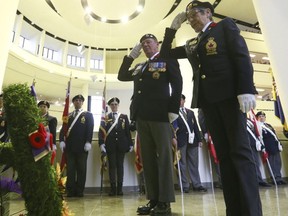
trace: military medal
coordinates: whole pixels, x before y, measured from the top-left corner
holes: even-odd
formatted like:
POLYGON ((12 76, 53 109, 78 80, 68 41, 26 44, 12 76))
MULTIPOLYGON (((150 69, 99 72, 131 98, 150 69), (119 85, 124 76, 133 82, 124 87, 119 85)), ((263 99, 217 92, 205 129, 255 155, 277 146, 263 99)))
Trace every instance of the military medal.
POLYGON ((82 124, 85 124, 85 118, 86 117, 82 116, 81 121, 82 124))
POLYGON ((155 73, 154 71, 152 75, 153 79, 159 79, 160 75, 161 74, 157 71, 155 71, 155 73))
POLYGON ((208 41, 205 46, 206 48, 207 54, 205 55, 213 55, 217 54, 216 48, 217 50, 217 44, 214 40, 214 37, 210 37, 209 39, 208 37, 208 41))

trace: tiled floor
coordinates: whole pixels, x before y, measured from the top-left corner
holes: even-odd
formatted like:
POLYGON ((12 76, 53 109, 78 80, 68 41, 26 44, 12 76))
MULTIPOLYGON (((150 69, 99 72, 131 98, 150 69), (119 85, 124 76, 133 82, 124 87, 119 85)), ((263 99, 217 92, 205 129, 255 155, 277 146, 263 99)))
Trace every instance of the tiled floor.
MULTIPOLYGON (((125 192, 124 197, 110 197, 104 193, 101 197, 100 194, 87 194, 82 198, 66 198, 70 210, 77 216, 124 216, 137 215, 136 210, 138 206, 146 203, 145 195, 141 195, 137 192, 125 192)), ((172 216, 178 216, 182 215, 189 216, 225 216, 225 208, 223 199, 222 190, 216 188, 214 195, 211 187, 207 193, 195 192, 191 191, 190 193, 181 195, 180 191, 176 191, 176 202, 171 204, 172 210, 172 216)), ((264 216, 288 216, 288 185, 286 186, 278 186, 278 193, 274 187, 268 188, 260 188, 260 193, 262 201, 263 213, 264 216), (278 199, 276 195, 276 194, 278 194, 278 199)), ((10 215, 20 215, 18 214, 12 214, 24 210, 24 202, 21 200, 13 200, 10 205, 10 215)))

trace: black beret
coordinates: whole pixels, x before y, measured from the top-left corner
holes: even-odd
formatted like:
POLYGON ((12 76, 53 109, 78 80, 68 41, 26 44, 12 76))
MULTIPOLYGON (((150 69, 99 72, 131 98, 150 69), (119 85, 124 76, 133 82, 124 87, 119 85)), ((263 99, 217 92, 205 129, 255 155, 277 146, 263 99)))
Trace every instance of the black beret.
POLYGON ((181 94, 181 99, 185 100, 186 99, 185 95, 181 94))
POLYGON ((263 111, 259 111, 258 113, 257 111, 256 117, 260 116, 261 115, 266 116, 266 115, 263 111))
POLYGON ((196 1, 192 1, 187 5, 186 9, 186 13, 195 8, 208 8, 210 9, 212 14, 214 13, 214 8, 210 2, 202 2, 195 0, 196 1))
POLYGON ((50 106, 50 105, 48 101, 43 100, 38 103, 38 107, 41 105, 46 105, 48 108, 49 110, 50 106))
POLYGON ((107 103, 108 103, 109 106, 112 102, 117 102, 119 105, 120 101, 117 97, 113 97, 109 99, 107 103))
POLYGON ((85 99, 84 98, 80 93, 79 95, 77 95, 72 98, 72 102, 74 102, 74 100, 79 99, 83 101, 83 103, 85 99))
POLYGON ((140 43, 143 43, 141 42, 149 38, 154 39, 156 41, 158 41, 156 37, 152 34, 146 34, 142 36, 140 40, 140 43))

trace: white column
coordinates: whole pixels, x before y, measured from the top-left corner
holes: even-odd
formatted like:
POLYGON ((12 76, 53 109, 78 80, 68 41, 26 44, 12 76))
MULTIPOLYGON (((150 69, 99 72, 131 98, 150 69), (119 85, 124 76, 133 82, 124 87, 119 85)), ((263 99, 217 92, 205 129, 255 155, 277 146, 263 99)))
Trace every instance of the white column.
POLYGON ((266 46, 268 51, 268 55, 270 59, 271 66, 281 101, 286 120, 288 120, 288 99, 287 95, 288 91, 288 71, 287 67, 288 53, 288 45, 287 40, 288 30, 287 26, 288 14, 287 15, 288 7, 288 1, 278 0, 271 1, 267 0, 253 0, 254 6, 259 22, 260 26, 266 46))
POLYGON ((83 85, 82 88, 82 94, 85 99, 85 100, 82 107, 84 109, 82 110, 87 110, 88 106, 87 107, 88 102, 89 88, 89 84, 87 83, 83 85))
POLYGON ((39 47, 38 58, 41 58, 42 59, 43 52, 44 42, 45 44, 46 31, 44 30, 42 30, 41 35, 39 39, 39 40, 38 44, 39 42, 39 47))
POLYGON ((0 0, 0 6, 1 4, 0 11, 1 16, 0 23, 1 33, 0 48, 1 46, 0 53, 0 89, 2 89, 3 81, 5 73, 8 56, 10 46, 12 42, 11 37, 13 29, 14 22, 15 20, 17 8, 18 6, 19 0, 15 0, 9 1, 0 0))
POLYGON ((66 68, 67 66, 67 60, 68 48, 68 44, 69 46, 68 40, 66 40, 63 46, 62 61, 62 66, 66 68))
POLYGON ((19 46, 19 40, 21 33, 23 22, 23 16, 24 18, 23 14, 20 14, 16 16, 15 25, 15 30, 14 28, 15 33, 14 38, 14 44, 17 46, 19 46))

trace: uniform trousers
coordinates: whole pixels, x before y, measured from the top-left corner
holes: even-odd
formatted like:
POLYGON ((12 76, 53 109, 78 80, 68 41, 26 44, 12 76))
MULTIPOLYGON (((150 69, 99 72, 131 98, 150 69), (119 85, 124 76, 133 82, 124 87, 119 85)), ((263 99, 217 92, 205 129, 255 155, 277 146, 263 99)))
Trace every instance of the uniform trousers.
MULTIPOLYGON (((179 162, 181 173, 182 186, 185 188, 189 189, 190 183, 190 181, 191 180, 193 187, 196 188, 202 186, 201 183, 199 171, 199 162, 198 155, 199 148, 198 146, 194 146, 190 144, 186 144, 185 146, 179 147, 181 158, 179 162), (187 177, 187 173, 188 174, 190 178, 190 180, 187 177)), ((180 186, 180 181, 179 184, 180 186)))
POLYGON ((264 182, 262 176, 260 169, 260 166, 259 153, 255 147, 256 146, 251 146, 252 148, 252 152, 253 158, 255 162, 256 166, 256 173, 258 181, 258 183, 264 182))
POLYGON ((123 183, 124 169, 124 162, 125 152, 114 151, 112 152, 107 152, 108 161, 109 167, 109 175, 110 183, 114 183, 118 182, 119 183, 123 183), (117 180, 116 177, 116 172, 117 174, 117 180))
MULTIPOLYGON (((268 152, 268 159, 272 170, 276 181, 278 181, 282 180, 281 170, 282 164, 280 153, 280 152, 275 153, 277 154, 269 154, 268 152)), ((272 179, 272 176, 271 177, 272 179)))
POLYGON ((202 105, 203 111, 208 128, 211 134, 220 163, 220 170, 222 179, 224 198, 226 206, 226 216, 262 216, 262 209, 256 173, 256 168, 248 138, 248 134, 246 126, 246 114, 242 113, 239 108, 239 104, 236 97, 234 98, 207 105, 202 105))
POLYGON ((148 200, 153 200, 163 202, 175 202, 174 186, 173 179, 172 147, 172 130, 170 124, 167 122, 163 122, 145 121, 137 118, 136 125, 140 141, 140 145, 146 189, 146 196, 148 200))
POLYGON ((75 153, 73 152, 66 152, 67 162, 67 179, 66 186, 67 194, 75 194, 75 193, 79 195, 83 194, 83 193, 85 186, 86 179, 87 163, 88 152, 75 153))

